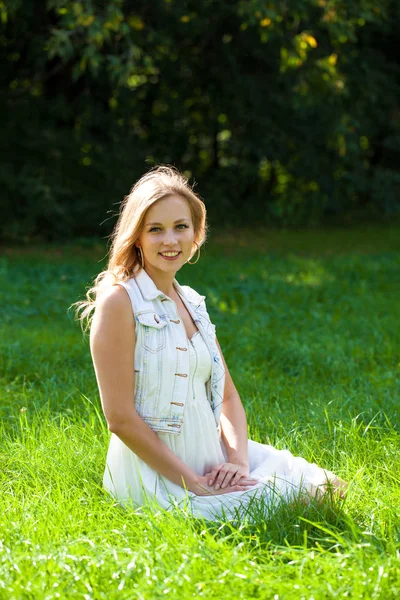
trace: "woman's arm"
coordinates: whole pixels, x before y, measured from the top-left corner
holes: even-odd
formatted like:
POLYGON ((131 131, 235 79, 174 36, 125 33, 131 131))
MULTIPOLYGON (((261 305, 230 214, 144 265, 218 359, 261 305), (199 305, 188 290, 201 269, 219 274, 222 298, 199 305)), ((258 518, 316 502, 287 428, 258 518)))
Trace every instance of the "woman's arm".
POLYGON ((115 285, 100 298, 96 307, 90 333, 90 347, 104 414, 110 431, 117 435, 127 446, 153 469, 173 482, 192 491, 197 487, 198 475, 174 454, 136 412, 134 401, 134 370, 135 324, 129 296, 122 286, 115 285))
POLYGON ((247 422, 245 412, 238 392, 234 384, 225 361, 221 348, 217 339, 217 343, 223 360, 225 371, 225 378, 224 397, 220 419, 221 431, 221 436, 226 446, 228 457, 228 462, 248 466, 248 443, 247 422))

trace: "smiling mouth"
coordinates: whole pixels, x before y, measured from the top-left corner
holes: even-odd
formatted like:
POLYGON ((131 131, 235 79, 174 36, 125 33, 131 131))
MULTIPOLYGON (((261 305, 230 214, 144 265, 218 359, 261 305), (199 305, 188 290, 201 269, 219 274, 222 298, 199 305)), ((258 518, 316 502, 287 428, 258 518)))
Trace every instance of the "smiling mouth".
POLYGON ((170 252, 158 253, 164 258, 168 258, 170 259, 175 258, 181 254, 180 250, 179 252, 170 252))

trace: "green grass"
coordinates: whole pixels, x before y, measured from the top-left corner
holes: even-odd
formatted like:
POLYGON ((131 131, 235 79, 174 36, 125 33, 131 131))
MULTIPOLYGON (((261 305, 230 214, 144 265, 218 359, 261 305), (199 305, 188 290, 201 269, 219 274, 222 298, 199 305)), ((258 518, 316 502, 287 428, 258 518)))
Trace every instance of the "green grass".
POLYGON ((118 600, 197 597, 281 599, 362 598, 400 598, 400 456, 399 423, 400 344, 400 227, 294 232, 245 231, 220 233, 215 226, 196 266, 185 266, 177 278, 207 296, 207 307, 217 327, 217 335, 247 413, 250 439, 284 448, 337 472, 351 484, 345 501, 306 506, 282 506, 272 514, 265 506, 254 507, 255 522, 208 522, 190 517, 183 506, 174 513, 147 509, 140 513, 120 507, 103 491, 101 484, 109 435, 101 410, 88 344, 67 306, 82 297, 85 289, 104 263, 105 245, 84 240, 74 244, 3 248, 0 255, 1 333, 0 356, 0 600, 70 598, 118 600))

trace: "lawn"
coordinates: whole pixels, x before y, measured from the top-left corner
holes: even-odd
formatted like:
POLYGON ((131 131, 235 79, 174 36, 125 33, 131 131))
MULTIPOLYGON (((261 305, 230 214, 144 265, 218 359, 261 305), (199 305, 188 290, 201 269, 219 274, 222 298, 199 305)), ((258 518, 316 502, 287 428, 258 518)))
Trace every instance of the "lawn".
POLYGON ((84 295, 85 290, 105 263, 106 249, 103 241, 80 240, 76 243, 0 249, 0 435, 0 600, 101 599, 207 598, 244 599, 400 598, 400 447, 399 424, 400 368, 400 227, 394 226, 295 232, 240 231, 226 232, 214 225, 199 262, 178 272, 177 279, 203 293, 227 362, 247 413, 250 439, 288 449, 335 472, 350 483, 345 501, 327 501, 321 505, 281 507, 274 513, 262 513, 254 523, 209 522, 189 517, 184 507, 172 512, 124 509, 101 489, 109 433, 102 413, 88 343, 67 307, 84 295))

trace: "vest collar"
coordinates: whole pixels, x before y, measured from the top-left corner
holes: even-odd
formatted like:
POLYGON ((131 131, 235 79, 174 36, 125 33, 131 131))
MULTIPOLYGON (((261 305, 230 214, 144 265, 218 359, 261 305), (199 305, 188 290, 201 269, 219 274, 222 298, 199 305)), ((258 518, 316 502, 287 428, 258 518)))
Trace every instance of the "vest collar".
MULTIPOLYGON (((159 297, 163 298, 167 298, 168 296, 158 289, 152 279, 142 267, 134 276, 137 284, 143 296, 147 300, 153 300, 159 297)), ((205 296, 200 295, 194 290, 188 286, 181 286, 174 277, 173 284, 178 293, 186 300, 190 303, 197 306, 205 299, 205 296)))

